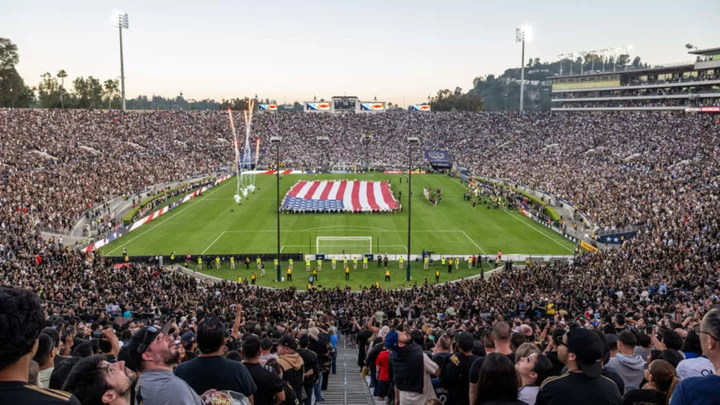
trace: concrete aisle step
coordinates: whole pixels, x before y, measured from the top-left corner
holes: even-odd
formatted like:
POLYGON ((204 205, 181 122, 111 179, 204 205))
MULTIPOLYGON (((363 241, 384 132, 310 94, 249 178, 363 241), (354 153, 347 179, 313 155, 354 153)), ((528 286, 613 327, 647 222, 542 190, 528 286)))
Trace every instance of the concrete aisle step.
POLYGON ((370 395, 366 384, 363 380, 357 364, 357 350, 353 349, 347 348, 342 336, 338 344, 338 353, 336 363, 336 374, 330 374, 328 386, 328 390, 323 392, 323 398, 328 405, 363 405, 376 404, 370 395))

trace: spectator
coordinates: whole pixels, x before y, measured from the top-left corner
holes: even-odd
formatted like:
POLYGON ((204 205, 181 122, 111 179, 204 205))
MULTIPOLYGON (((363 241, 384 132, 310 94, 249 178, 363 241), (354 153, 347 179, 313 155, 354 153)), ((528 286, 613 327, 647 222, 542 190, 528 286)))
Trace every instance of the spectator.
POLYGON ((56 390, 61 390, 67 378, 75 364, 76 364, 82 359, 79 357, 71 357, 62 362, 54 368, 50 378, 50 382, 48 388, 56 390))
MULTIPOLYGON (((379 397, 380 401, 384 401, 386 397, 390 394, 391 387, 389 370, 390 364, 390 349, 385 346, 384 339, 382 344, 383 350, 378 355, 375 363, 377 380, 374 390, 374 396, 379 397)), ((395 335, 396 332, 392 331, 395 335)))
POLYGON ((104 355, 96 355, 80 360, 73 368, 64 384, 63 389, 74 394, 83 405, 100 405, 104 404, 121 405, 131 405, 131 391, 137 379, 135 372, 125 367, 125 361, 109 363, 104 355))
POLYGON ((285 396, 285 400, 279 405, 298 405, 300 402, 299 398, 291 386, 284 378, 284 373, 282 368, 278 361, 274 359, 269 359, 266 366, 271 368, 283 381, 283 389, 285 396))
POLYGON ((38 377, 42 387, 49 387, 50 377, 54 369, 54 360, 56 355, 55 344, 48 334, 40 333, 37 351, 33 359, 39 366, 39 373, 38 377))
MULTIPOLYGON (((291 387, 296 397, 302 402, 303 398, 304 386, 303 382, 305 374, 305 370, 303 358, 296 352, 296 342, 294 337, 289 334, 285 334, 280 339, 278 343, 278 363, 282 371, 282 377, 291 387)), ((288 397, 286 391, 286 398, 288 397)))
POLYGON ((616 385, 611 380, 601 376, 602 370, 603 343, 598 335, 588 330, 581 328, 574 328, 564 335, 562 344, 559 350, 559 357, 568 368, 568 373, 558 377, 548 378, 542 385, 535 404, 574 404, 581 403, 589 405, 596 404, 601 404, 605 405, 622 403, 622 397, 616 385))
POLYGON ((261 364, 265 364, 269 359, 273 359, 278 360, 278 355, 271 352, 273 345, 272 340, 268 338, 263 338, 261 341, 261 349, 260 360, 261 364))
POLYGON ((634 350, 633 354, 640 356, 643 360, 643 361, 647 362, 650 352, 652 348, 652 343, 650 338, 647 334, 640 332, 637 336, 637 345, 634 350))
POLYGON ((546 354, 548 358, 553 364, 553 370, 552 375, 555 376, 562 374, 562 371, 565 366, 558 358, 558 347, 562 345, 563 334, 564 335, 566 331, 561 328, 555 328, 552 333, 546 354))
POLYGON ((197 357, 195 351, 197 348, 196 336, 194 332, 188 331, 181 336, 181 344, 184 349, 185 353, 181 360, 182 363, 193 359, 197 357))
POLYGON ((700 377, 692 377, 684 379, 678 384, 672 396, 671 405, 679 405, 692 404, 696 405, 715 404, 720 396, 720 336, 720 309, 713 309, 706 314, 703 319, 700 327, 701 343, 703 355, 709 359, 715 368, 715 373, 713 374, 700 377))
POLYGON ((243 364, 246 366, 258 390, 254 393, 254 405, 277 405, 285 401, 284 383, 282 379, 269 367, 260 363, 260 339, 254 335, 249 335, 243 340, 242 347, 242 352, 244 356, 243 364))
POLYGON ((526 403, 518 400, 518 386, 519 388, 518 376, 512 362, 506 356, 499 353, 491 353, 484 360, 478 376, 478 396, 475 404, 479 405, 484 404, 513 404, 522 405, 526 403))
POLYGON ((328 348, 326 343, 319 341, 320 330, 316 327, 311 327, 308 329, 309 339, 309 349, 314 352, 317 356, 319 364, 320 364, 321 372, 313 388, 315 397, 318 402, 323 402, 322 396, 323 378, 327 377, 327 373, 329 372, 331 360, 329 354, 328 348))
POLYGON ((447 389, 448 395, 448 403, 463 405, 469 404, 469 376, 470 368, 479 357, 472 354, 472 350, 474 346, 474 338, 469 332, 456 332, 455 336, 456 348, 455 353, 450 356, 441 371, 440 381, 443 388, 447 389))
POLYGON ((536 353, 532 353, 526 357, 520 357, 515 365, 515 368, 520 378, 521 386, 518 393, 518 399, 530 405, 534 405, 540 387, 545 380, 552 375, 553 366, 549 359, 544 355, 536 353))
POLYGON ((70 393, 54 390, 37 388, 28 384, 30 362, 34 356, 39 342, 39 338, 44 322, 42 308, 36 295, 29 291, 18 288, 0 288, 0 396, 4 402, 12 404, 69 404, 80 405, 78 399, 70 393))
MULTIPOLYGON (((501 320, 494 325, 491 337, 492 338, 493 352, 506 355, 514 365, 515 355, 512 351, 510 342, 512 332, 509 324, 501 320)), ((478 381, 479 371, 485 358, 479 358, 471 367, 469 376, 470 386, 470 403, 476 403, 478 388, 478 381)))
POLYGON ((297 352, 303 360, 304 369, 305 371, 303 379, 303 388, 306 396, 304 404, 311 405, 313 393, 313 389, 320 377, 321 369, 317 354, 309 349, 310 340, 307 334, 305 334, 300 337, 299 342, 300 348, 297 352))
POLYGON ((394 352, 392 364, 393 371, 396 401, 403 403, 423 403, 431 399, 436 399, 436 394, 432 387, 431 376, 439 376, 440 370, 436 363, 431 360, 427 355, 423 353, 421 346, 413 341, 409 331, 403 330, 398 333, 397 340, 397 345, 392 344, 394 352))
POLYGON ((636 338, 634 334, 627 330, 622 330, 618 336, 618 354, 608 362, 608 366, 620 374, 623 380, 625 387, 625 393, 634 389, 639 389, 644 377, 645 361, 638 355, 633 354, 636 346, 636 338))
POLYGON ((625 394, 623 401, 623 405, 643 405, 648 404, 667 405, 679 380, 678 379, 674 367, 669 363, 663 360, 654 360, 645 371, 645 378, 647 382, 641 389, 632 390, 625 394))
POLYGON ((180 360, 180 354, 174 342, 174 337, 168 334, 172 324, 168 323, 162 328, 152 326, 140 328, 133 336, 126 349, 127 359, 126 366, 132 370, 139 373, 139 382, 141 386, 141 396, 145 405, 175 404, 188 405, 203 405, 203 400, 186 382, 173 374, 173 368, 180 360))
POLYGON ((207 317, 198 325, 197 342, 200 355, 194 359, 181 364, 175 369, 175 374, 186 382, 199 394, 214 389, 220 391, 228 390, 238 392, 248 397, 251 401, 257 388, 247 368, 241 363, 226 359, 222 354, 225 346, 226 336, 226 329, 216 317, 207 317))

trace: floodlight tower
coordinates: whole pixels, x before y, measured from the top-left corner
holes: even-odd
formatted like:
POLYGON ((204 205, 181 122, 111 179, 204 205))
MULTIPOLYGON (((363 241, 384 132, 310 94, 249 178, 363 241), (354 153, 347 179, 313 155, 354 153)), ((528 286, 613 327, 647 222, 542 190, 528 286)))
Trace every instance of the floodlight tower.
POLYGON ((125 85, 123 48, 122 33, 122 29, 129 29, 129 18, 127 13, 117 13, 115 22, 117 27, 119 31, 120 53, 120 60, 121 76, 120 74, 121 85, 122 111, 126 110, 126 106, 125 85))
POLYGON ((522 42, 521 61, 521 77, 520 100, 520 104, 519 109, 521 113, 524 109, 524 88, 525 82, 524 78, 525 68, 525 42, 530 40, 532 36, 532 31, 530 26, 524 26, 516 29, 516 42, 522 42))

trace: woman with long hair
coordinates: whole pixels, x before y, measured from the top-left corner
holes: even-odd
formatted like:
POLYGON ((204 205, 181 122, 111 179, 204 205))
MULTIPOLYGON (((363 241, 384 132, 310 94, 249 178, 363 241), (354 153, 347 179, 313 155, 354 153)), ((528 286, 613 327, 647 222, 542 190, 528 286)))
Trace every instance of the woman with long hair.
POLYGON ((478 376, 478 395, 475 405, 487 404, 486 405, 504 404, 525 405, 523 401, 518 401, 518 397, 519 379, 514 365, 507 356, 499 353, 490 353, 484 360, 478 376))
POLYGON ((641 389, 629 391, 624 397, 623 401, 623 405, 650 404, 667 405, 679 380, 677 376, 675 368, 668 362, 661 359, 652 361, 645 371, 645 379, 647 382, 641 389))

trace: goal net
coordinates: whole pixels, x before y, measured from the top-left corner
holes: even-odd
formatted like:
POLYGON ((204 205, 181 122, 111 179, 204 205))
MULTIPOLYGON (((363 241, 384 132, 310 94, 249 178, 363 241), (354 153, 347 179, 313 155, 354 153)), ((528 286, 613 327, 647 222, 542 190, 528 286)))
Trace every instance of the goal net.
POLYGON ((372 253, 372 236, 366 236, 344 237, 342 236, 318 236, 316 239, 316 253, 329 254, 357 254, 372 253))

